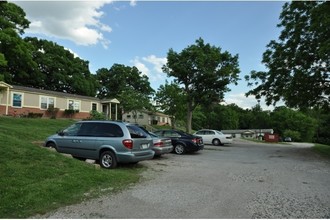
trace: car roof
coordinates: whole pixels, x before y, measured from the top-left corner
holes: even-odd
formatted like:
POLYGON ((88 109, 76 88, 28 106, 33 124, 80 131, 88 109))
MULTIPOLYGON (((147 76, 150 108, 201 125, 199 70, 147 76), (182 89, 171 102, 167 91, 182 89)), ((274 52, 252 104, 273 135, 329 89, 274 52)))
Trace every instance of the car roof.
POLYGON ((202 131, 217 131, 219 130, 209 129, 202 129, 195 132, 202 131))
POLYGON ((124 125, 127 124, 121 121, 119 121, 103 120, 83 120, 76 123, 107 123, 122 124, 124 125))

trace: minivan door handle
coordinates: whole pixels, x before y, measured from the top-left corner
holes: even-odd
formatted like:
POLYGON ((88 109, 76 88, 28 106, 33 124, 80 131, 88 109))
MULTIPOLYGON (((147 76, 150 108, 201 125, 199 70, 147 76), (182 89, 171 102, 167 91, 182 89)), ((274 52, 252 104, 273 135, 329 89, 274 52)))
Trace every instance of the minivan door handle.
POLYGON ((79 140, 72 140, 73 143, 81 143, 83 141, 79 140))

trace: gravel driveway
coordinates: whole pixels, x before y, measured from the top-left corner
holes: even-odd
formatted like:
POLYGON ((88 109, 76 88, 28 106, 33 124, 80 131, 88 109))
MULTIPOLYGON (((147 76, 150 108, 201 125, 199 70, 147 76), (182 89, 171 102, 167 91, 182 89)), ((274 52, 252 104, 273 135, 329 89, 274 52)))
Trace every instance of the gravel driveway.
POLYGON ((151 168, 144 175, 144 181, 124 191, 114 195, 108 195, 79 204, 61 208, 56 211, 36 218, 149 218, 243 218, 330 218, 330 162, 312 152, 309 145, 303 144, 295 144, 287 145, 254 143, 240 140, 236 140, 231 146, 218 147, 206 146, 204 151, 193 154, 181 155, 169 154, 157 159, 140 163, 151 168))

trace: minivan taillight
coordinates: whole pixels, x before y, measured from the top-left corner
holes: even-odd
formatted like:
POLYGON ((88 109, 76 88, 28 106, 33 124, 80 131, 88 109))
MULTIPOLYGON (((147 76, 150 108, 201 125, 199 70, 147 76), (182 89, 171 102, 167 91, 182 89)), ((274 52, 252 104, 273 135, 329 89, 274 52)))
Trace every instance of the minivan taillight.
POLYGON ((133 148, 133 140, 130 139, 126 139, 122 141, 123 144, 126 148, 131 149, 133 148))
POLYGON ((193 141, 191 142, 197 143, 199 141, 197 140, 199 139, 195 138, 191 140, 193 141))

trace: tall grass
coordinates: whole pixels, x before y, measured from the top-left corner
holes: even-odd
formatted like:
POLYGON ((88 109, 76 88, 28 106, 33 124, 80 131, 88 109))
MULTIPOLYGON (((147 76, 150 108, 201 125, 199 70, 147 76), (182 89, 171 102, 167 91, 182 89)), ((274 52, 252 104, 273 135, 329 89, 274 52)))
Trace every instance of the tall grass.
POLYGON ((319 144, 315 144, 313 148, 314 150, 315 151, 324 156, 330 158, 330 146, 328 145, 319 144))
POLYGON ((0 117, 0 218, 26 218, 31 217, 37 214, 43 214, 59 207, 79 202, 87 198, 98 196, 102 193, 111 193, 122 189, 133 183, 139 181, 140 173, 144 168, 141 166, 126 166, 113 170, 108 170, 102 169, 98 166, 70 158, 56 152, 39 146, 35 143, 41 143, 48 136, 65 127, 75 122, 70 120, 36 119, 18 118, 0 117))

